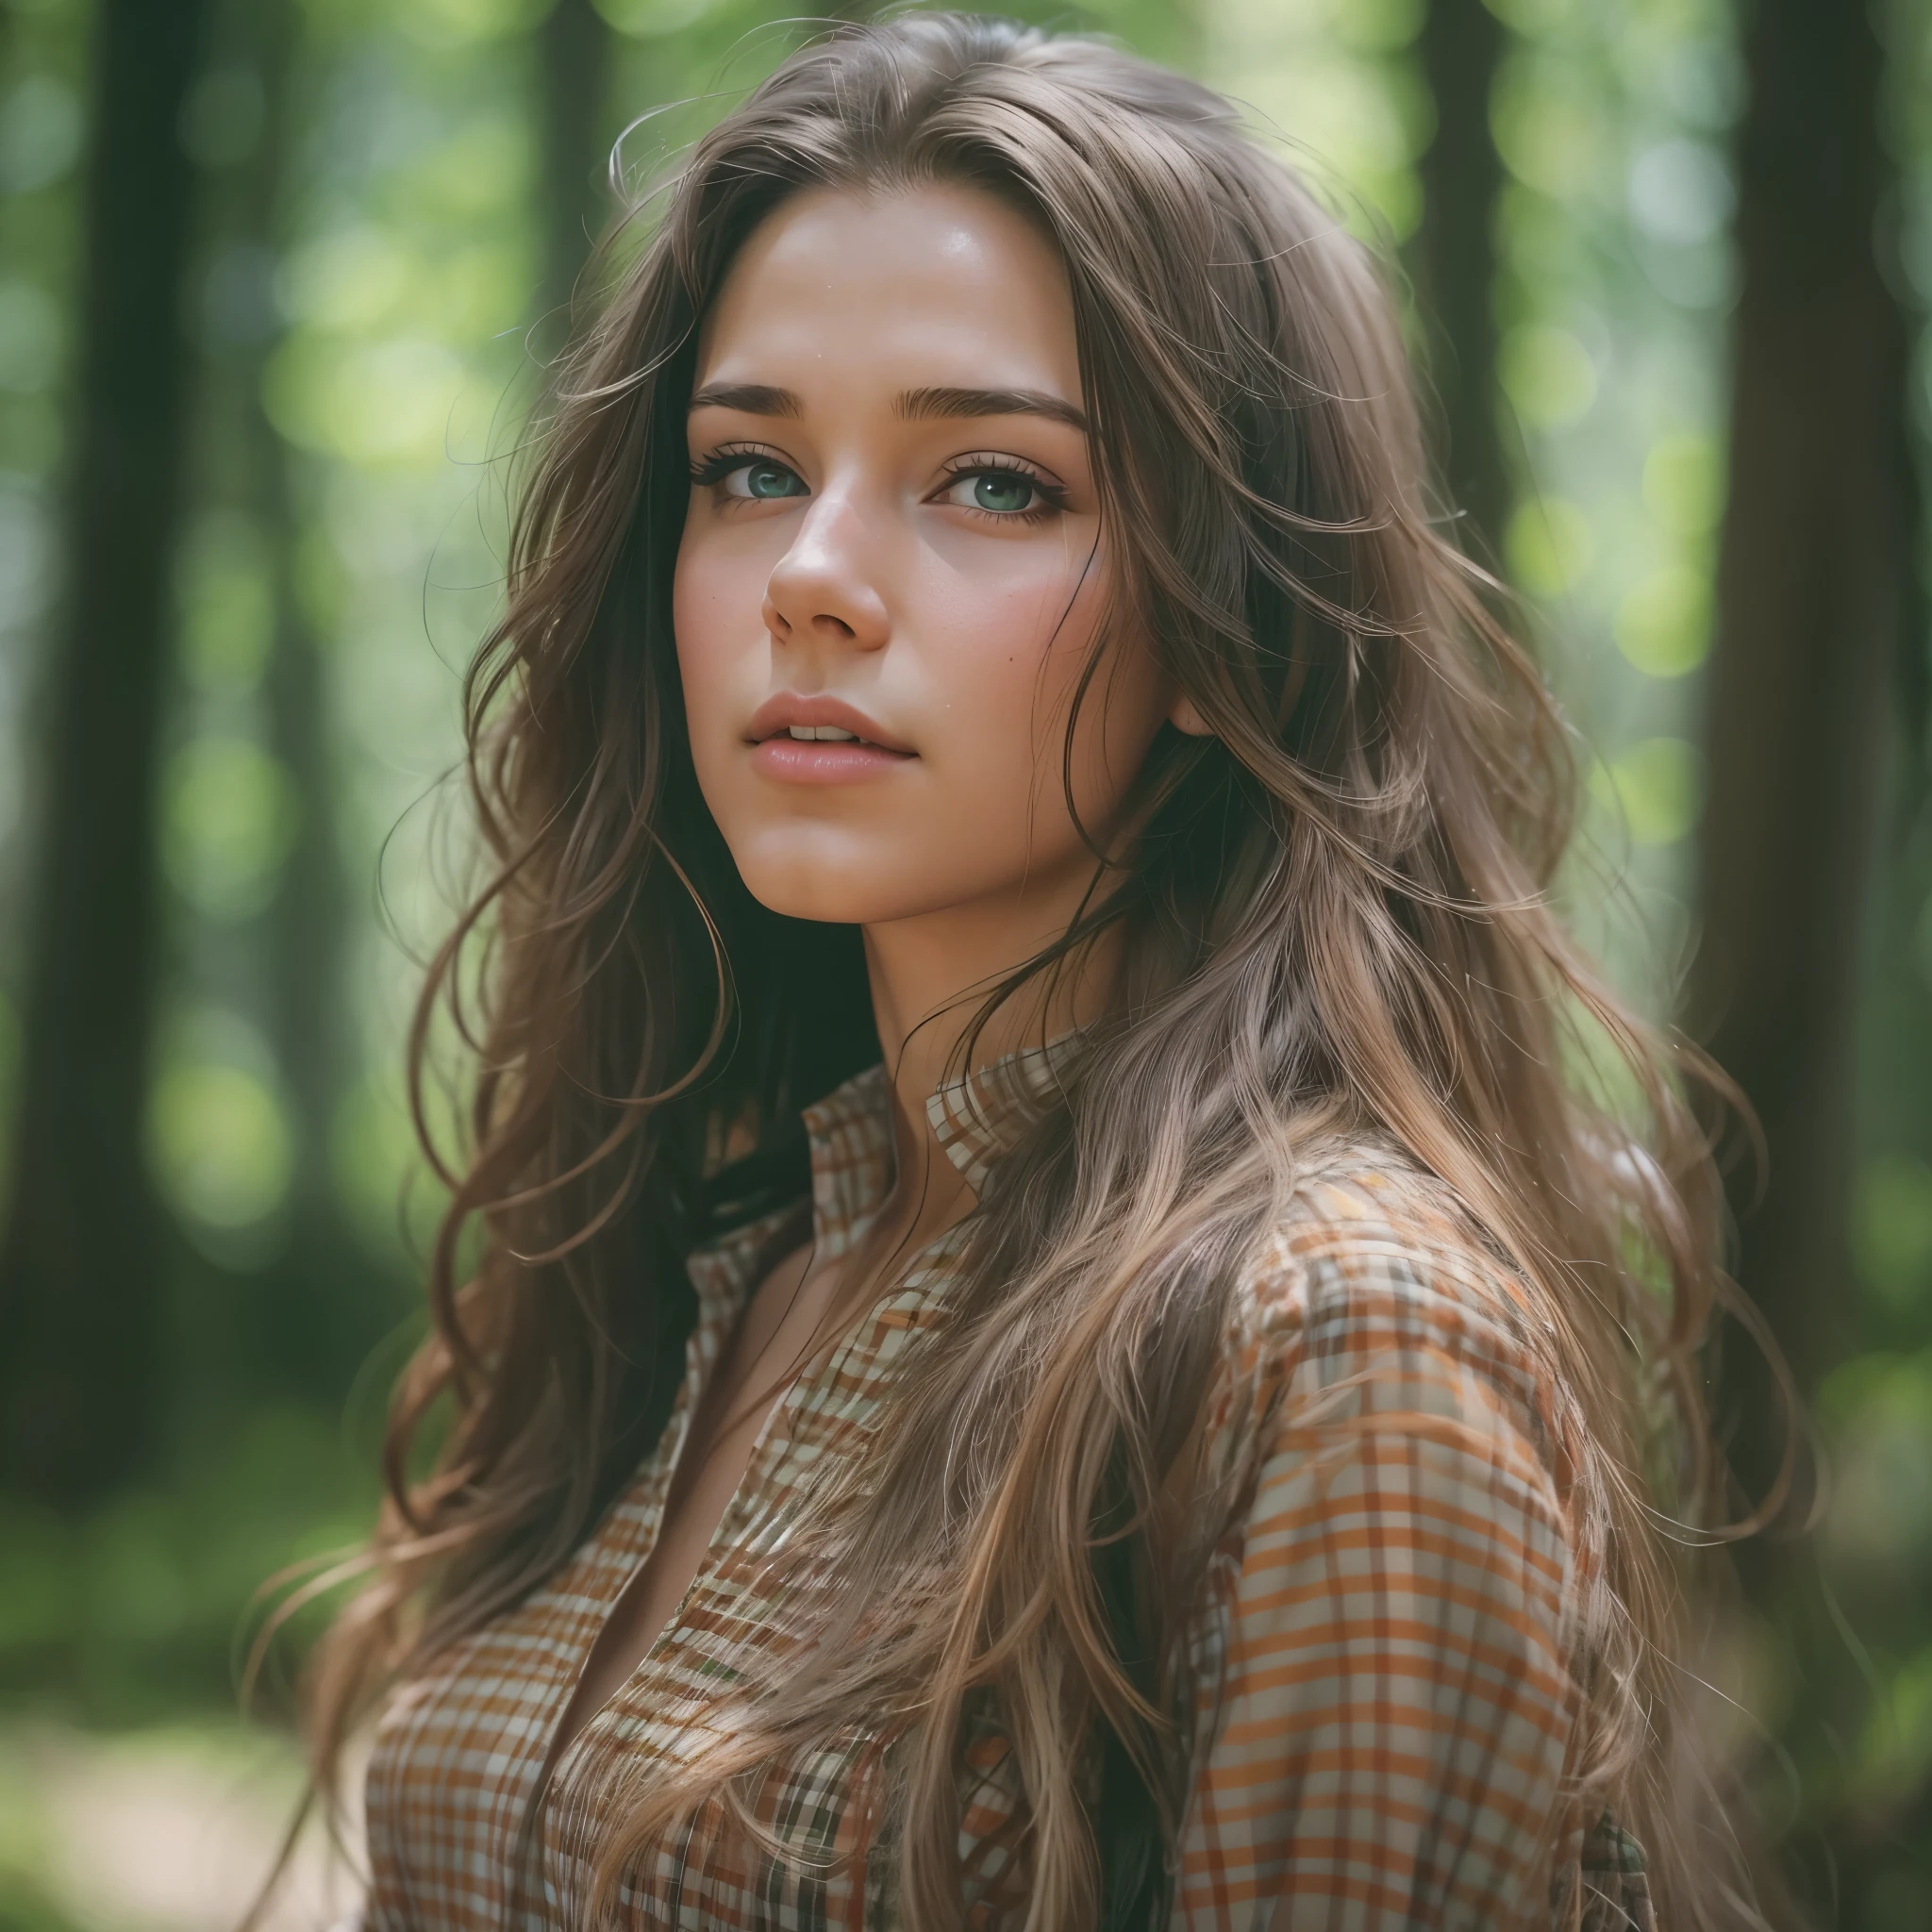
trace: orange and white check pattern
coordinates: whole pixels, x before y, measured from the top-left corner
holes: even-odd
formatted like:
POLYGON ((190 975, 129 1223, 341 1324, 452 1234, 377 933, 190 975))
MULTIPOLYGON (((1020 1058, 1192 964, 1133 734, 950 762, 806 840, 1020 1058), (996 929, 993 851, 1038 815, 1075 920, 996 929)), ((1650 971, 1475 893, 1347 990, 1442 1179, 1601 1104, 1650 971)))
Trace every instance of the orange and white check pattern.
MULTIPOLYGON (((1574 1562, 1559 1490, 1556 1391, 1510 1282, 1442 1188, 1380 1148, 1355 1148, 1317 1165, 1240 1293, 1208 1416, 1208 1455, 1242 1500, 1194 1617, 1194 1780, 1174 1866, 1173 1925, 1219 1932, 1396 1932, 1399 1927, 1651 1929, 1641 1854, 1606 1820, 1586 1834, 1563 1798, 1576 1707, 1567 1646, 1574 1562)), ((717 1738, 744 1649, 790 1641, 766 1579, 813 1479, 858 1455, 911 1342, 943 1320, 960 1231, 941 1238, 854 1329, 809 1365, 775 1407, 687 1597, 632 1677, 559 1757, 532 1835, 527 1813, 552 1738, 604 1617, 652 1545, 687 1429, 781 1217, 771 1216, 691 1257, 699 1309, 680 1395, 659 1445, 575 1557, 543 1587, 393 1693, 382 1719, 365 1792, 372 1874, 366 1932, 557 1932, 584 1925, 612 1754, 674 1779, 717 1738)), ((858 1793, 885 1740, 854 1734, 769 1768, 754 1808, 779 1858, 702 1813, 674 1847, 625 1876, 617 1909, 624 1930, 895 1932, 895 1849, 858 1793)), ((890 1092, 875 1068, 810 1109, 813 1237, 825 1254, 859 1240, 891 1183, 890 1092)), ((1024 1918, 1024 1863, 1012 1852, 1018 1774, 993 1712, 970 1722, 961 1757, 961 1864, 969 1925, 1002 1932, 1024 1918)), ((949 1086, 931 1104, 942 1145, 976 1187, 1052 1069, 1043 1056, 949 1086)))

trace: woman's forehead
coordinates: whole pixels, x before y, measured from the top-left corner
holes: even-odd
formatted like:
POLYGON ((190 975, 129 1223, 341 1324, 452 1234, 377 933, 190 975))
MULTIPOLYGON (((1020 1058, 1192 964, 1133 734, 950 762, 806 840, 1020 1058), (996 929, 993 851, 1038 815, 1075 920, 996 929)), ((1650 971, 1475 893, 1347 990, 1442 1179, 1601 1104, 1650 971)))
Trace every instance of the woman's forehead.
POLYGON ((1077 345, 1067 274, 1051 245, 1033 224, 994 197, 971 186, 934 185, 884 193, 811 190, 782 205, 750 238, 724 280, 700 340, 698 384, 765 382, 806 391, 861 375, 876 390, 898 391, 944 387, 1000 387, 1079 397, 1077 345))

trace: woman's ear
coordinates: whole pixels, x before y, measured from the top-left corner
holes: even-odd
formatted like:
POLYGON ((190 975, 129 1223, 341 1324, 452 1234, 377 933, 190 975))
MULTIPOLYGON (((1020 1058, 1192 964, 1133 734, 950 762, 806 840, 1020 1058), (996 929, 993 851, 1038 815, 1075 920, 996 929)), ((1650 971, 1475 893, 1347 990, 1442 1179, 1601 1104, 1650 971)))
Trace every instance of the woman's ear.
POLYGON ((1185 735, 1200 737, 1212 735, 1211 728, 1191 698, 1177 691, 1169 708, 1167 720, 1185 735))

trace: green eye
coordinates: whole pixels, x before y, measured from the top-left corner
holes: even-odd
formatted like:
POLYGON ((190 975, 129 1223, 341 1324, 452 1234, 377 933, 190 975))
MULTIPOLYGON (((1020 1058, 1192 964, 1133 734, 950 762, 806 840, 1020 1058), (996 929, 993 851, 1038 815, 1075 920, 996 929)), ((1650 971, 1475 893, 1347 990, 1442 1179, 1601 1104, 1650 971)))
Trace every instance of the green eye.
POLYGON ((1030 476, 1017 472, 992 471, 980 473, 973 480, 973 501, 976 508, 997 513, 1012 513, 1023 512, 1032 508, 1037 486, 1030 476))
POLYGON ((769 500, 807 494, 803 480, 786 466, 771 461, 759 461, 748 465, 741 473, 746 495, 757 500, 769 500))

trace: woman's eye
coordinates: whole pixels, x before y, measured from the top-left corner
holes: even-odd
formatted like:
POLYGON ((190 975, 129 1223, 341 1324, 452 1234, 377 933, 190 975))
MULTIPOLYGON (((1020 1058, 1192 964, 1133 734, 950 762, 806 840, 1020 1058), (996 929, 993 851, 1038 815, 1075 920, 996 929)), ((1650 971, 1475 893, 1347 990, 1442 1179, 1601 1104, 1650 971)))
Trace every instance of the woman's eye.
POLYGON ((1041 508, 1046 497, 1039 480, 1024 472, 1001 469, 973 472, 958 475, 943 494, 946 502, 997 515, 1019 515, 1041 508))
POLYGON ((802 496, 808 493, 803 479, 786 465, 770 459, 757 459, 740 466, 723 479, 725 494, 746 500, 762 501, 802 496))

